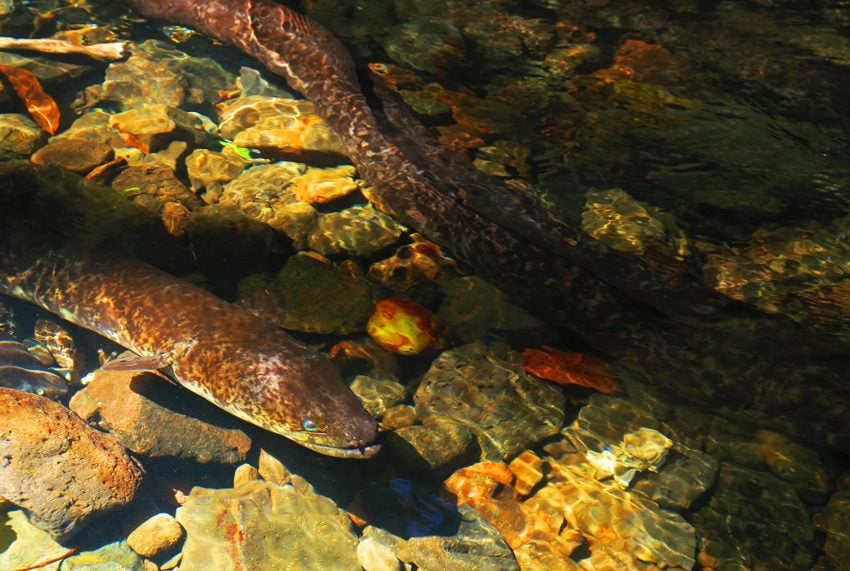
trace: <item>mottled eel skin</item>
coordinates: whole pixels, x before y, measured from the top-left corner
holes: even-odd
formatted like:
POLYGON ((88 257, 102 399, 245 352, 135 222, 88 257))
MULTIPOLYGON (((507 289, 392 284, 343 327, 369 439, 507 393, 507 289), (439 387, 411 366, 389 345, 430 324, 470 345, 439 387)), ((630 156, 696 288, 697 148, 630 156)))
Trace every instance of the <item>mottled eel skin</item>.
POLYGON ((376 422, 344 383, 335 367, 322 355, 300 343, 275 326, 264 321, 206 291, 141 262, 71 251, 36 247, 14 248, 4 246, 0 251, 0 292, 26 300, 104 336, 146 359, 155 368, 164 368, 179 384, 235 416, 290 439, 314 451, 336 457, 367 458, 377 453, 376 422))

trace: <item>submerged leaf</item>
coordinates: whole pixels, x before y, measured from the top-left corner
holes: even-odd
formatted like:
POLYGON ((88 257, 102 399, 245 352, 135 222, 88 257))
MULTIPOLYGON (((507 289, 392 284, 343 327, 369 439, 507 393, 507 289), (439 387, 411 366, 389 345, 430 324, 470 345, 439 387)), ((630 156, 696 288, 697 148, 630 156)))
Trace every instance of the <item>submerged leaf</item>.
POLYGON ((39 81, 35 75, 24 69, 12 66, 0 65, 0 71, 6 78, 16 93, 26 105, 28 111, 37 124, 45 131, 52 135, 58 130, 60 119, 60 113, 56 102, 44 92, 39 81))
POLYGON ((609 375, 604 364, 600 361, 579 353, 561 351, 548 346, 543 346, 543 350, 532 349, 528 348, 523 351, 525 371, 538 377, 552 381, 559 384, 571 384, 591 388, 603 393, 617 393, 620 389, 618 383, 609 375))

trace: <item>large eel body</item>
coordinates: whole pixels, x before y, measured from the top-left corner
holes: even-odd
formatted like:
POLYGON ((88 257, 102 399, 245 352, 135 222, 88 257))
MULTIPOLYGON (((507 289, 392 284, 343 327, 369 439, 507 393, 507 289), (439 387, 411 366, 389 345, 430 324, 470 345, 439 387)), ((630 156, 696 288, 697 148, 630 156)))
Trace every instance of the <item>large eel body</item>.
POLYGON ((0 249, 0 292, 27 300, 70 321, 102 335, 139 355, 137 362, 126 366, 165 369, 179 384, 239 418, 289 438, 310 449, 330 456, 364 458, 375 454, 376 423, 345 384, 334 366, 322 355, 305 346, 276 327, 199 288, 141 262, 60 249, 21 246, 4 245, 0 249))

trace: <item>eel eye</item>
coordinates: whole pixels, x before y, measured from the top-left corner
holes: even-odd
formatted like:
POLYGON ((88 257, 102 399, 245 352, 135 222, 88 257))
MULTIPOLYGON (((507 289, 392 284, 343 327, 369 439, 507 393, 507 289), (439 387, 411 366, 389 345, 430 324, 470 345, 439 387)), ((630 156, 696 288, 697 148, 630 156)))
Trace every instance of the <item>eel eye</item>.
POLYGON ((302 427, 308 431, 316 431, 319 427, 318 423, 312 419, 308 418, 302 421, 302 427))

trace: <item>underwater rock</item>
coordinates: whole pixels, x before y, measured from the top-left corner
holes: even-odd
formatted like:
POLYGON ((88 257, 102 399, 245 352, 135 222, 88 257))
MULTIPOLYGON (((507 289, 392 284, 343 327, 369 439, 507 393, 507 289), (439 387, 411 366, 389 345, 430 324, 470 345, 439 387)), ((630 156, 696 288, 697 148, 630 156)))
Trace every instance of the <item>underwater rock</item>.
POLYGON ((564 419, 565 399, 559 388, 530 377, 522 370, 521 356, 502 345, 469 344, 440 353, 425 374, 414 396, 417 415, 424 420, 428 417, 438 416, 458 422, 472 431, 478 441, 484 460, 501 460, 515 455, 543 439, 558 432, 564 419))
POLYGON ((850 261, 850 247, 843 237, 850 228, 850 218, 843 217, 826 224, 807 221, 796 227, 767 227, 756 230, 745 247, 722 248, 709 252, 703 270, 707 284, 719 292, 733 299, 750 304, 767 313, 782 313, 803 324, 844 335, 850 314, 850 282, 846 281, 846 268, 850 261))
POLYGON ((156 212, 161 212, 166 202, 177 202, 191 208, 199 205, 199 200, 175 175, 173 170, 164 164, 157 162, 153 162, 127 168, 112 180, 111 187, 131 201, 141 207, 156 212))
POLYGON ((843 490, 833 494, 825 508, 822 518, 822 526, 826 534, 824 550, 837 571, 847 569, 847 565, 850 560, 850 490, 843 490))
POLYGON ((403 402, 407 393, 405 386, 395 381, 378 379, 363 375, 357 375, 350 385, 351 390, 359 397, 365 409, 373 416, 380 419, 388 409, 403 402))
MULTIPOLYGON (((571 553, 583 542, 580 534, 564 525, 564 516, 557 511, 542 509, 536 505, 538 497, 527 503, 520 503, 510 485, 515 476, 507 465, 497 462, 482 462, 459 470, 444 482, 444 488, 456 497, 458 504, 471 506, 486 520, 497 529, 508 546, 512 549, 521 569, 535 570, 539 569, 578 570, 578 566, 570 560, 571 553)), ((553 503, 544 499, 544 507, 549 508, 553 503)), ((541 490, 539 498, 543 498, 548 490, 541 490)))
POLYGON ((363 368, 357 368, 358 362, 364 362, 368 367, 366 374, 374 378, 393 380, 398 380, 398 362, 395 356, 384 349, 368 336, 361 336, 342 341, 332 346, 328 352, 328 356, 344 374, 349 363, 353 364, 353 369, 362 372, 363 368))
POLYGON ((90 427, 81 419, 63 406, 41 397, 23 392, 0 388, 0 417, 5 431, 0 441, 0 454, 5 460, 0 466, 0 496, 26 510, 35 524, 57 538, 68 537, 92 519, 125 506, 132 501, 141 483, 142 471, 113 438, 90 427))
POLYGON ((185 164, 192 191, 206 191, 202 197, 206 203, 216 202, 221 194, 223 185, 236 178, 250 163, 245 158, 224 153, 215 152, 207 149, 195 149, 185 158, 185 164))
POLYGON ((441 285, 445 297, 437 313, 437 319, 448 331, 451 338, 459 342, 468 342, 481 337, 493 330, 512 331, 539 328, 543 326, 542 322, 510 302, 505 294, 494 286, 475 276, 465 276, 443 281, 441 285))
POLYGON ((624 556, 646 564, 653 564, 661 568, 676 568, 691 569, 695 564, 696 536, 694 528, 680 515, 663 509, 641 494, 625 490, 610 480, 600 481, 592 477, 594 469, 586 461, 581 454, 567 454, 556 460, 551 460, 547 463, 550 471, 549 480, 543 490, 552 487, 552 496, 547 498, 547 504, 559 497, 560 509, 570 527, 580 531, 591 543, 601 542, 618 551, 624 556))
POLYGON ((611 445, 621 442, 626 434, 644 428, 656 430, 661 428, 660 422, 648 408, 632 400, 597 393, 591 396, 587 405, 581 408, 577 417, 563 432, 579 451, 591 450, 595 452, 602 452, 611 445))
POLYGON ((0 17, 4 17, 12 14, 20 3, 20 0, 2 0, 0 3, 0 17))
POLYGON ((98 105, 122 111, 136 107, 143 108, 147 106, 160 104, 168 108, 178 108, 183 101, 185 93, 179 77, 165 66, 153 61, 150 57, 142 53, 134 53, 125 61, 110 64, 106 71, 104 83, 86 88, 74 105, 77 110, 87 110, 98 105))
POLYGON ((440 417, 429 417, 426 424, 401 427, 388 434, 386 441, 387 450, 400 460, 402 464, 419 473, 430 473, 444 474, 458 468, 463 462, 471 460, 473 455, 477 453, 472 432, 460 424, 440 417))
POLYGON ((369 206, 356 206, 341 211, 320 215, 317 227, 308 238, 309 247, 324 255, 339 254, 367 257, 395 243, 404 231, 404 228, 387 215, 369 206))
POLYGON ((141 456, 148 457, 172 457, 190 459, 200 462, 235 463, 243 461, 251 447, 251 439, 241 430, 223 428, 167 408, 159 404, 179 397, 181 390, 157 374, 133 371, 113 371, 98 369, 87 376, 87 386, 72 398, 69 407, 82 418, 108 432, 124 447, 141 456), (162 395, 166 395, 171 398, 165 401, 162 395))
POLYGON ((31 119, 25 115, 14 113, 0 113, 0 152, 12 153, 23 156, 29 156, 37 149, 43 138, 44 134, 40 127, 31 119))
POLYGON ((418 536, 405 540, 389 532, 374 526, 367 526, 363 532, 363 539, 371 538, 381 545, 389 547, 399 560, 415 565, 418 569, 450 569, 460 571, 476 571, 482 569, 497 571, 513 571, 518 569, 515 559, 497 531, 473 510, 467 506, 459 506, 460 523, 455 533, 451 535, 418 536))
POLYGON ((633 489, 643 493, 662 507, 679 510, 687 509, 713 485, 718 469, 718 463, 712 456, 675 442, 663 466, 656 471, 645 474, 643 478, 634 484, 633 489))
POLYGON ((220 127, 219 134, 240 147, 257 149, 273 156, 304 159, 320 157, 337 161, 347 155, 339 139, 316 113, 312 103, 304 100, 285 99, 263 96, 248 96, 222 102, 218 107, 220 127))
POLYGON ((368 271, 368 278, 403 297, 414 299, 426 304, 436 300, 442 295, 439 282, 443 279, 456 276, 456 262, 445 254, 439 246, 425 239, 420 235, 415 233, 410 236, 412 242, 399 247, 391 257, 372 264, 368 271))
POLYGON ((357 558, 364 571, 403 571, 404 568, 402 563, 394 554, 392 550, 389 546, 383 544, 373 537, 362 537, 357 547, 357 558))
POLYGON ((380 421, 380 427, 385 430, 392 431, 400 428, 414 425, 418 421, 414 406, 403 404, 391 408, 386 411, 380 421))
POLYGON ((128 534, 126 540, 128 546, 139 555, 146 558, 154 558, 171 550, 183 539, 184 531, 182 527, 172 515, 165 513, 159 513, 144 521, 128 534))
POLYGON ((605 362, 589 355, 568 351, 563 351, 544 344, 540 349, 536 349, 528 347, 523 350, 524 366, 525 371, 537 377, 562 385, 573 385, 592 389, 605 394, 619 393, 621 389, 619 384, 612 376, 605 362))
POLYGON ((480 58, 488 70, 513 70, 519 65, 528 64, 523 60, 543 58, 554 42, 554 27, 549 23, 540 19, 532 19, 510 14, 490 14, 486 16, 468 20, 462 27, 463 34, 473 42, 476 59, 480 58))
POLYGON ((593 238, 616 250, 640 255, 653 245, 665 242, 667 233, 664 223, 660 220, 656 209, 641 204, 621 189, 615 188, 602 191, 588 191, 581 221, 582 230, 593 238))
POLYGON ((815 554, 814 530, 806 509, 791 486, 770 473, 752 469, 721 461, 716 483, 706 505, 693 514, 692 520, 700 536, 700 560, 704 565, 715 568, 737 567, 807 569, 815 554))
POLYGON ((109 125, 125 133, 129 133, 138 137, 148 144, 151 136, 171 133, 178 126, 170 115, 170 108, 163 104, 153 104, 142 107, 134 107, 122 112, 113 114, 110 119, 109 125))
POLYGON ((609 445, 601 452, 590 450, 585 451, 587 460, 596 470, 595 476, 600 479, 611 477, 620 485, 625 488, 629 486, 635 475, 639 472, 647 470, 656 473, 666 459, 667 453, 673 444, 671 440, 656 430, 644 427, 640 427, 637 431, 624 434, 622 443, 609 445))
POLYGON ((315 493, 310 485, 297 475, 291 475, 291 483, 282 485, 260 480, 248 481, 237 488, 221 489, 193 488, 184 505, 177 510, 177 519, 187 531, 183 549, 180 569, 184 571, 255 569, 327 569, 360 571, 356 555, 357 540, 348 517, 331 500, 315 493))
POLYGON ((802 446, 783 435, 766 430, 759 430, 755 436, 756 440, 760 445, 760 455, 766 466, 772 474, 789 483, 795 490, 802 500, 810 503, 819 504, 826 500, 832 491, 832 483, 820 457, 815 450, 802 446))
POLYGON ((395 26, 386 37, 383 48, 394 62, 401 65, 439 75, 458 71, 467 67, 463 36, 457 28, 447 20, 436 17, 425 17, 395 26))
POLYGON ((221 100, 221 86, 226 85, 232 85, 234 81, 234 76, 217 63, 214 59, 195 55, 191 56, 178 49, 172 49, 173 44, 148 39, 137 47, 159 64, 174 72, 181 81, 185 88, 185 101, 198 106, 205 103, 213 104, 221 100))
POLYGON ((219 200, 221 205, 237 207, 250 217, 284 233, 292 239, 296 248, 305 247, 308 236, 316 226, 319 214, 313 207, 296 199, 294 195, 287 187, 293 178, 306 172, 307 166, 287 161, 264 165, 257 165, 243 171, 234 179, 225 185, 219 200))
POLYGON ((366 332, 378 345, 387 351, 404 355, 416 355, 438 348, 442 343, 438 325, 429 309, 417 303, 404 299, 396 298, 380 299, 375 304, 375 308, 366 325, 366 332))
POLYGON ((56 165, 62 168, 81 174, 87 173, 96 167, 112 160, 114 154, 113 150, 109 145, 96 141, 90 141, 68 137, 67 138, 55 139, 39 149, 31 157, 32 162, 43 166, 50 165, 56 165))
POLYGON ((309 167, 305 173, 291 178, 289 189, 299 201, 314 204, 323 204, 345 196, 360 188, 360 184, 354 180, 356 169, 350 165, 342 165, 340 166, 323 168, 309 167))
POLYGON ((706 434, 705 451, 721 460, 726 460, 749 468, 768 471, 792 486, 803 501, 815 504, 821 504, 825 502, 832 490, 832 482, 818 453, 813 449, 804 447, 785 436, 768 430, 748 430, 739 426, 726 426, 716 423, 713 429, 706 434))
POLYGON ((9 523, 18 538, 0 556, 0 569, 37 569, 45 571, 148 571, 142 559, 128 547, 127 543, 121 540, 99 543, 97 548, 76 553, 61 545, 46 532, 33 525, 22 511, 15 510, 9 513, 9 523))
POLYGON ((250 311, 264 316, 283 328, 314 333, 327 333, 346 334, 363 330, 366 322, 372 311, 371 284, 366 280, 362 269, 354 262, 349 260, 336 264, 320 256, 309 253, 298 253, 288 259, 286 264, 277 275, 271 278, 265 275, 250 276, 241 282, 239 288, 239 303, 250 311))

